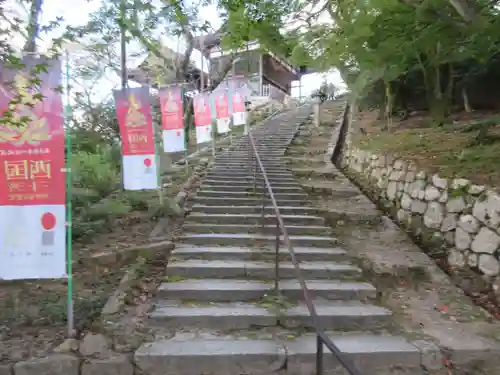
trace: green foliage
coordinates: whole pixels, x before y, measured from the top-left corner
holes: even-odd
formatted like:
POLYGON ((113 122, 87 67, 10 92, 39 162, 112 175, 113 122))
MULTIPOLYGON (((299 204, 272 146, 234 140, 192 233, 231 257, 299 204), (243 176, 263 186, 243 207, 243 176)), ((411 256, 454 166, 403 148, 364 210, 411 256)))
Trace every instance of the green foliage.
POLYGON ((453 105, 462 105, 460 90, 472 89, 477 80, 488 71, 493 80, 492 70, 500 71, 500 64, 496 62, 500 40, 500 26, 499 11, 489 3, 480 0, 471 5, 462 1, 441 0, 414 2, 391 0, 371 0, 367 1, 340 1, 328 2, 312 11, 314 2, 302 3, 300 14, 308 25, 289 35, 296 45, 291 56, 296 63, 303 63, 309 56, 309 65, 321 70, 337 67, 354 97, 390 112, 386 117, 401 110, 409 112, 408 105, 418 101, 420 109, 428 109, 438 124, 442 124, 453 105))
POLYGON ((97 149, 97 153, 93 154, 81 151, 74 154, 71 161, 74 178, 74 183, 76 187, 94 190, 99 196, 106 196, 110 194, 119 187, 120 180, 116 160, 113 160, 113 154, 110 147, 97 149))

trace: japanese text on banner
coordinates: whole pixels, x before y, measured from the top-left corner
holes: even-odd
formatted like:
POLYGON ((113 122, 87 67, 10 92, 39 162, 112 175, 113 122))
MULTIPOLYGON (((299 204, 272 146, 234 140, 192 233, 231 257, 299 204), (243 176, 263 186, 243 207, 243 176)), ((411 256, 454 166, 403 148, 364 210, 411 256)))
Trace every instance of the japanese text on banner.
POLYGON ((26 67, 22 70, 12 70, 5 66, 1 66, 2 78, 0 85, 0 109, 2 114, 9 113, 0 126, 0 208, 0 278, 5 280, 62 278, 66 276, 66 186, 64 121, 62 111, 62 96, 60 92, 61 70, 60 62, 30 56, 23 58, 22 63, 26 67))
POLYGON ((183 109, 182 94, 181 88, 177 87, 171 87, 173 88, 162 89, 159 93, 160 103, 162 118, 162 126, 163 130, 176 130, 184 128, 183 109))
POLYGON ((200 126, 206 126, 211 124, 211 114, 210 107, 209 98, 208 94, 199 94, 194 97, 194 114, 195 126, 199 127, 200 126))
POLYGON ((214 92, 215 102, 216 118, 219 119, 225 118, 229 117, 229 110, 228 91, 226 90, 216 90, 218 91, 214 92))
POLYGON ((154 133, 152 123, 152 108, 150 102, 149 89, 146 87, 130 88, 123 90, 114 90, 115 103, 122 141, 122 149, 123 155, 141 155, 154 154, 155 150, 154 133))
POLYGON ((233 113, 238 113, 245 112, 245 96, 243 90, 244 89, 239 88, 234 91, 232 97, 232 103, 233 113))
POLYGON ((10 108, 12 115, 12 123, 0 125, 0 175, 2 179, 0 186, 0 205, 15 205, 19 206, 30 205, 65 204, 65 145, 64 122, 62 114, 62 98, 58 89, 61 72, 60 62, 31 58, 25 60, 26 69, 22 71, 13 71, 2 68, 4 82, 0 87, 0 105, 2 113, 10 108), (39 82, 35 84, 29 77, 28 70, 35 65, 48 65, 47 72, 38 73, 39 82), (8 106, 14 97, 18 103, 8 106))

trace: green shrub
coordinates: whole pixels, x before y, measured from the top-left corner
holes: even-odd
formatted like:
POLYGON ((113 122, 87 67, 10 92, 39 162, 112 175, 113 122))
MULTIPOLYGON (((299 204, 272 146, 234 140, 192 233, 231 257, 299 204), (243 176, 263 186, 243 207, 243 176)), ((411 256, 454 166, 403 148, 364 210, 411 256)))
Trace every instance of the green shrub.
POLYGON ((73 185, 77 188, 81 188, 93 190, 101 197, 106 197, 114 191, 118 189, 120 182, 120 178, 118 169, 113 157, 113 152, 111 147, 101 147, 96 154, 80 151, 76 153, 72 156, 71 164, 73 173, 73 185))

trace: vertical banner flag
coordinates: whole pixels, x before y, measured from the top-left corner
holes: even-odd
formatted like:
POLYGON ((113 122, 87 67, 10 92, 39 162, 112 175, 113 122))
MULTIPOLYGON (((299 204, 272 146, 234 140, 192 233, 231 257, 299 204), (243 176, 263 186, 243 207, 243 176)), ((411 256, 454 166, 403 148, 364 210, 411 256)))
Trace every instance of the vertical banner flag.
POLYGON ((229 132, 230 130, 229 99, 228 90, 217 90, 213 92, 214 97, 215 109, 217 128, 218 133, 221 134, 229 132))
POLYGON ((163 134, 163 142, 164 152, 178 152, 186 150, 185 144, 184 125, 183 113, 182 90, 179 86, 160 90, 159 93, 163 134))
POLYGON ((247 114, 245 106, 245 94, 243 88, 239 88, 233 91, 232 99, 233 124, 236 126, 245 124, 247 119, 247 114))
POLYGON ((15 71, 1 65, 2 79, 0 86, 0 108, 4 122, 0 123, 0 227, 0 280, 66 278, 66 206, 65 139, 62 97, 60 90, 62 69, 61 62, 32 56, 23 58, 25 69, 15 71), (6 122, 4 115, 7 111, 12 115, 6 122))
POLYGON ((154 132, 152 122, 152 110, 150 99, 149 88, 144 86, 136 88, 129 88, 122 90, 114 90, 114 94, 117 114, 122 142, 122 171, 123 175, 124 189, 129 190, 158 189, 158 184, 154 132))
POLYGON ((209 99, 209 94, 205 93, 200 93, 195 96, 193 100, 194 112, 194 118, 196 133, 197 144, 203 143, 211 141, 212 137, 211 132, 211 115, 209 99))

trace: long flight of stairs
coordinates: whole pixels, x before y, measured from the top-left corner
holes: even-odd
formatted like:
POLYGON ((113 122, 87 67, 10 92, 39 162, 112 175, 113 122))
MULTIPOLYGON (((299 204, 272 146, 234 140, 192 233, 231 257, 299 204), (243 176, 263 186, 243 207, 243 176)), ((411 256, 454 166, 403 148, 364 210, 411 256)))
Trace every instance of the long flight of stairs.
MULTIPOLYGON (((264 226, 261 213, 262 207, 263 177, 259 170, 254 192, 254 172, 248 137, 242 137, 229 151, 217 157, 191 204, 183 233, 167 267, 165 282, 159 287, 155 307, 150 314, 148 323, 156 333, 156 340, 139 348, 135 355, 135 363, 146 375, 235 375, 279 373, 309 375, 316 374, 316 337, 288 251, 281 242, 279 253, 280 296, 274 294, 276 218, 269 199, 265 201, 264 226)), ((403 337, 384 334, 384 328, 391 324, 391 312, 373 302, 377 289, 364 281, 361 270, 332 236, 318 210, 310 205, 305 194, 285 165, 284 153, 302 124, 310 117, 310 108, 302 107, 265 122, 252 133, 300 264, 302 274, 315 301, 320 322, 328 331, 329 336, 345 355, 358 365, 363 374, 401 374, 407 370, 420 375, 420 351, 403 337)), ((324 374, 342 375, 347 374, 334 356, 325 347, 324 374)))

